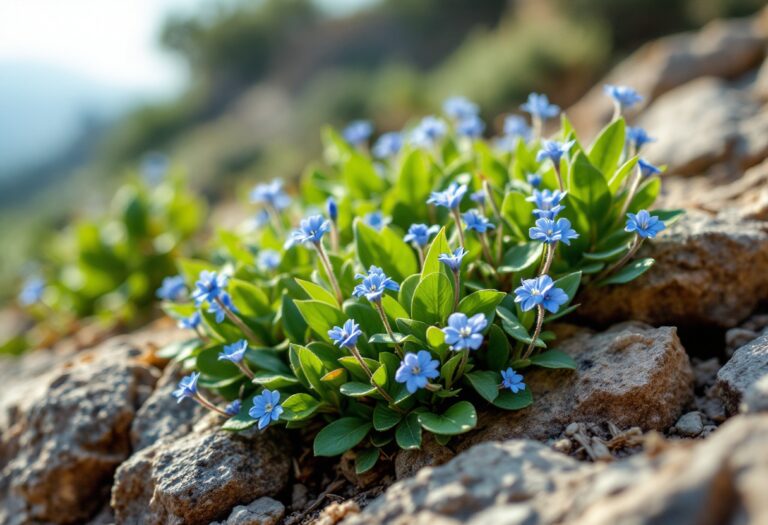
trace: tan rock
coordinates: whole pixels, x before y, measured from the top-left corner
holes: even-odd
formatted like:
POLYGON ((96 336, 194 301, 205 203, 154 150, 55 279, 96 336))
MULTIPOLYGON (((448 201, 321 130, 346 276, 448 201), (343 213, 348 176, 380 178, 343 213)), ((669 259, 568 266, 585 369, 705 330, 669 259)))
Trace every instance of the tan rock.
POLYGON ((736 350, 731 358, 719 371, 717 375, 717 387, 721 397, 729 413, 735 413, 739 410, 739 406, 746 393, 763 377, 768 375, 768 335, 763 335, 744 346, 736 350))

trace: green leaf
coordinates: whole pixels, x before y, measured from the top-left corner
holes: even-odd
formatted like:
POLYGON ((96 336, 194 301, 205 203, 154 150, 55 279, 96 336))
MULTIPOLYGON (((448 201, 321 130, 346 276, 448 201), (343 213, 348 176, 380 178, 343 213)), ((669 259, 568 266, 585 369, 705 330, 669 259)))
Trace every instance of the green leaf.
POLYGON ((343 417, 333 422, 326 426, 319 432, 315 438, 313 447, 315 456, 334 456, 339 455, 353 448, 361 442, 372 428, 372 424, 365 420, 353 417, 343 417))
POLYGON ((510 354, 509 346, 507 338, 501 328, 494 324, 489 330, 487 350, 485 355, 488 368, 495 371, 500 371, 506 368, 510 354))
POLYGON ((430 324, 434 324, 443 323, 453 309, 453 287, 451 282, 443 273, 434 273, 428 275, 421 280, 415 290, 411 307, 411 316, 415 319, 430 324))
POLYGON ((528 386, 526 386, 525 390, 515 393, 508 390, 503 390, 493 402, 494 406, 507 410, 519 410, 530 406, 533 402, 533 396, 528 386))
POLYGON ((598 282, 598 286, 604 286, 612 284, 624 284, 630 282, 644 273, 656 262, 651 258, 643 258, 632 262, 625 266, 615 273, 603 280, 598 282))
POLYGON ((292 299, 287 293, 283 293, 281 300, 281 311, 280 316, 282 320, 283 329, 287 338, 293 343, 302 344, 306 343, 306 335, 308 327, 306 322, 292 299))
POLYGON ((654 210, 650 213, 654 216, 658 217, 664 223, 667 228, 678 220, 685 214, 685 210, 679 209, 675 209, 673 210, 654 210))
POLYGON ((419 421, 418 414, 411 412, 401 421, 397 427, 395 435, 396 441, 399 447, 405 450, 414 449, 418 449, 421 447, 422 435, 422 430, 419 421))
MULTIPOLYGON (((338 362, 347 369, 355 380, 366 383, 368 382, 368 376, 356 358, 352 356, 346 356, 338 359, 338 362)), ((377 360, 363 357, 363 359, 371 371, 375 371, 380 366, 377 360)))
POLYGON ((625 147, 625 123, 624 119, 620 118, 607 125, 599 134, 590 148, 589 157, 591 164, 601 172, 605 179, 613 174, 625 147))
POLYGON ((216 345, 203 350, 197 355, 196 364, 197 369, 204 375, 220 379, 234 377, 243 374, 236 365, 227 360, 219 360, 218 356, 223 349, 223 345, 216 345))
POLYGON ((297 393, 288 397, 282 404, 284 411, 281 415, 281 420, 290 421, 301 421, 306 420, 312 417, 322 405, 321 401, 306 393, 297 393))
POLYGON ((502 307, 497 308, 497 313, 502 321, 502 326, 505 332, 517 340, 525 342, 530 342, 531 335, 518 319, 515 314, 506 308, 502 307))
POLYGON ((392 344, 397 343, 401 344, 407 342, 420 343, 420 340, 415 337, 411 335, 406 335, 395 332, 393 334, 396 340, 392 339, 389 334, 385 333, 380 333, 372 335, 369 339, 369 343, 379 343, 392 344))
POLYGON ((247 317, 255 317, 271 315, 273 313, 270 301, 266 294, 258 287, 248 282, 232 278, 229 283, 229 288, 233 302, 241 313, 247 317))
POLYGON ((524 241, 528 241, 528 228, 533 225, 534 219, 533 213, 534 205, 526 200, 527 196, 521 192, 515 191, 510 191, 506 194, 502 204, 501 213, 504 218, 512 229, 512 234, 519 240, 524 241))
POLYGON ((568 301, 560 306, 563 308, 570 304, 577 292, 581 281, 582 273, 580 272, 573 272, 562 277, 553 282, 555 286, 562 289, 568 297, 568 301))
POLYGON ((264 387, 272 390, 290 387, 298 383, 298 380, 293 376, 281 374, 276 374, 268 372, 255 373, 252 383, 264 386, 264 387))
POLYGON ((305 321, 312 330, 325 341, 330 343, 331 341, 327 332, 336 326, 342 326, 346 319, 343 313, 339 309, 324 302, 315 300, 299 300, 294 302, 305 321))
POLYGON ((376 392, 376 388, 368 383, 367 383, 353 381, 345 383, 340 387, 340 391, 343 395, 351 397, 361 397, 370 396, 376 392))
POLYGON ((640 157, 636 156, 629 159, 621 165, 609 181, 609 189, 614 195, 619 190, 627 177, 631 174, 640 157))
POLYGON ((386 431, 396 426, 402 420, 402 414, 390 408, 384 403, 377 403, 374 409, 373 416, 373 426, 378 431, 386 431))
POLYGON ((382 298, 382 306, 385 312, 388 317, 394 320, 401 318, 409 318, 409 313, 406 309, 401 306, 399 302, 392 297, 388 295, 384 295, 382 298))
POLYGON ((532 267, 541 260, 544 247, 544 244, 540 242, 527 242, 525 243, 516 245, 505 252, 502 262, 498 269, 499 273, 511 273, 520 272, 532 267))
POLYGON ((416 288, 421 278, 421 274, 413 274, 405 279, 400 285, 400 289, 398 293, 398 302, 402 305, 409 309, 412 302, 412 298, 416 288))
POLYGON ((462 355, 461 352, 458 352, 442 365, 440 374, 447 382, 452 383, 453 381, 455 372, 462 359, 462 355))
POLYGON ((609 261, 620 258, 623 254, 627 252, 629 248, 629 244, 627 243, 612 249, 600 252, 592 253, 584 253, 583 256, 585 259, 597 261, 609 261))
MULTIPOLYGON (((572 170, 571 190, 576 200, 569 200, 565 202, 584 209, 578 210, 587 215, 593 228, 605 218, 611 203, 611 198, 606 181, 601 172, 591 164, 583 152, 579 152, 574 159, 572 170)), ((582 235, 588 235, 588 232, 578 231, 582 235)))
POLYGON ((355 472, 359 475, 369 471, 376 465, 380 455, 380 449, 375 447, 371 448, 368 448, 358 452, 355 458, 355 472))
POLYGON ((457 310, 465 314, 470 317, 480 313, 484 314, 490 325, 493 321, 497 307, 507 294, 498 290, 484 289, 475 292, 463 298, 459 303, 457 310))
POLYGON ((430 412, 423 412, 418 415, 419 422, 424 429, 433 433, 447 435, 457 435, 467 432, 475 427, 477 423, 477 415, 474 407, 469 401, 460 401, 450 407, 443 413, 438 415, 430 412))
POLYGON ((333 307, 338 308, 338 303, 332 293, 316 283, 296 278, 297 283, 309 296, 313 300, 324 302, 333 307))
POLYGON ((290 369, 285 364, 283 360, 275 350, 267 348, 248 348, 245 355, 246 361, 260 370, 277 374, 290 374, 290 369))
POLYGON ((552 349, 534 355, 530 357, 530 363, 544 368, 561 369, 577 369, 577 364, 571 356, 559 350, 552 349))
POLYGON ((308 348, 296 345, 292 345, 296 352, 298 357, 302 372, 313 389, 324 399, 330 399, 328 387, 320 379, 329 371, 324 366, 322 361, 314 354, 308 348))
POLYGON ((443 266, 438 259, 441 254, 451 252, 450 247, 448 243, 445 228, 444 226, 431 243, 425 257, 424 264, 421 273, 421 280, 433 273, 440 273, 443 266))
POLYGON ((354 225, 355 244, 359 261, 366 269, 373 265, 381 267, 385 273, 399 283, 412 274, 418 272, 418 263, 412 248, 405 243, 402 238, 387 227, 383 228, 381 232, 375 230, 357 218, 354 225))
POLYGON ((499 388, 500 378, 498 373, 490 371, 473 371, 464 376, 479 395, 481 396, 489 402, 493 402, 499 395, 499 388))

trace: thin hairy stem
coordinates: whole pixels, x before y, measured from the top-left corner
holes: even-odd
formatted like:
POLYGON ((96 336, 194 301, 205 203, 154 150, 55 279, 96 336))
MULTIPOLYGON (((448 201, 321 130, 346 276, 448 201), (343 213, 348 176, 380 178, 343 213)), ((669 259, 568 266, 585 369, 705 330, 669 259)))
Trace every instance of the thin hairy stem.
POLYGON ((314 245, 318 253, 319 258, 325 269, 337 300, 340 307, 343 302, 343 297, 329 258, 320 240, 312 245, 314 245))
POLYGON ((597 282, 601 280, 623 267, 626 263, 630 261, 639 249, 644 240, 639 235, 635 235, 629 250, 621 259, 601 272, 601 273, 596 276, 593 282, 597 282))
POLYGON ((373 378, 373 374, 365 361, 356 346, 349 347, 349 350, 364 370, 369 379, 370 383, 394 409, 403 412, 400 408, 396 406, 394 400, 389 393, 376 383, 373 378))
POLYGON ((460 293, 460 288, 461 284, 460 279, 460 273, 458 270, 453 272, 454 280, 454 300, 453 311, 455 312, 458 308, 460 293))
POLYGON ((462 228, 461 219, 458 207, 452 209, 453 218, 458 232, 460 244, 461 248, 465 248, 465 242, 464 233, 462 228))
POLYGON ((381 318, 387 333, 390 337, 394 344, 397 353, 399 357, 403 358, 404 354, 392 329, 386 314, 384 311, 380 301, 377 301, 373 303, 381 318))
POLYGON ((228 319, 239 328, 252 343, 260 343, 260 339, 256 335, 244 322, 227 307, 219 297, 215 297, 215 301, 224 312, 228 319))
POLYGON ((225 411, 219 408, 209 401, 203 395, 198 392, 194 399, 200 404, 206 408, 215 412, 225 417, 231 417, 225 411))
POLYGON ((542 305, 537 305, 537 317, 536 326, 532 338, 531 342, 523 356, 523 359, 528 359, 531 355, 535 347, 536 342, 541 332, 542 327, 545 313, 544 309, 542 305))

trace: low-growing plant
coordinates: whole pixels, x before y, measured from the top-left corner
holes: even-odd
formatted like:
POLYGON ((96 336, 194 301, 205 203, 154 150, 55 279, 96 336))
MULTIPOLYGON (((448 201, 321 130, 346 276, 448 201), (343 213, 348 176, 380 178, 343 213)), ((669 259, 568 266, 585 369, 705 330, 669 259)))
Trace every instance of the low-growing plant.
POLYGON ((617 113, 589 147, 582 146, 564 114, 559 132, 548 141, 541 138, 544 123, 561 112, 543 96, 533 94, 522 108, 532 115, 532 129, 520 115, 507 117, 503 135, 490 142, 481 138, 484 128, 476 106, 462 97, 446 101, 444 117, 426 117, 405 133, 385 133, 368 149, 372 128, 368 122, 354 122, 341 134, 325 129, 325 164, 310 167, 301 179, 299 199, 291 199, 278 181, 257 186, 251 196, 261 209, 248 230, 223 233, 212 261, 181 260, 180 273, 193 290, 189 302, 165 302, 164 309, 197 336, 161 351, 196 371, 174 392, 180 401, 189 397, 228 417, 223 427, 233 431, 279 424, 313 433, 315 455, 332 456, 354 450, 357 473, 365 472, 394 450, 420 448, 425 431, 443 444, 477 426, 477 405, 517 411, 534 403, 523 374, 531 367, 576 368, 573 358, 553 347, 555 336, 548 325, 578 308, 574 301, 580 286, 620 285, 640 276, 654 261, 633 258, 646 238, 652 238, 681 211, 648 211, 660 190, 659 170, 638 157, 642 145, 651 140, 640 128, 627 128, 620 113, 638 97, 628 88, 609 87, 617 113), (201 386, 232 402, 222 409, 203 395, 201 386))

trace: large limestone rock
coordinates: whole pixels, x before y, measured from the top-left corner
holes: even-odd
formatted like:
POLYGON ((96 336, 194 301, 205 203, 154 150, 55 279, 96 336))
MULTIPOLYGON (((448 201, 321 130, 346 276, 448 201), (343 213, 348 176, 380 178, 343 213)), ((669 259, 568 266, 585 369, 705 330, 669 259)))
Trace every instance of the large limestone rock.
POLYGON ((532 391, 535 401, 533 406, 519 411, 495 413, 479 417, 482 427, 464 440, 460 448, 484 441, 523 437, 537 439, 545 439, 559 435, 570 422, 597 423, 613 423, 620 428, 639 427, 646 430, 667 428, 674 424, 693 394, 693 375, 688 358, 677 337, 675 327, 654 328, 637 323, 626 323, 615 326, 603 333, 595 334, 585 331, 559 344, 559 348, 572 356, 578 364, 578 371, 532 369, 525 374, 526 383, 532 391))
POLYGON ((608 323, 626 319, 634 319, 656 325, 710 325, 728 328, 735 326, 752 312, 759 302, 768 296, 768 225, 762 222, 740 220, 731 216, 712 217, 699 213, 688 213, 677 223, 641 249, 639 256, 649 256, 656 259, 656 264, 642 276, 628 284, 598 288, 587 288, 577 300, 583 304, 577 312, 581 317, 596 323, 608 323))
POLYGON ((768 335, 763 335, 735 351, 732 357, 719 371, 717 375, 717 386, 727 410, 731 413, 736 413, 742 400, 749 390, 763 377, 768 375, 768 335))
POLYGON ((111 502, 118 524, 152 525, 169 524, 187 525, 204 524, 227 518, 234 506, 245 505, 264 496, 274 496, 281 492, 287 484, 290 462, 286 440, 272 431, 261 433, 254 429, 237 435, 219 429, 221 417, 211 414, 195 426, 194 431, 182 438, 166 438, 136 453, 120 466, 116 473, 111 502))
POLYGON ((670 182, 673 186, 679 186, 679 191, 675 191, 675 196, 666 201, 665 206, 678 207, 682 206, 686 208, 695 207, 715 214, 725 212, 732 216, 745 220, 768 220, 768 159, 749 169, 739 178, 719 184, 710 177, 702 176, 694 179, 709 183, 692 189, 691 185, 692 179, 671 179, 665 180, 665 188, 670 189, 670 182))

